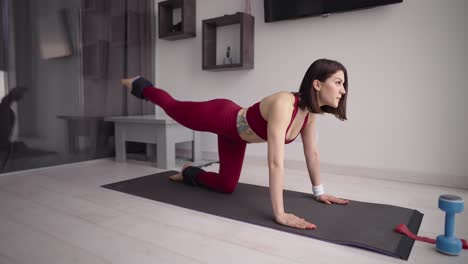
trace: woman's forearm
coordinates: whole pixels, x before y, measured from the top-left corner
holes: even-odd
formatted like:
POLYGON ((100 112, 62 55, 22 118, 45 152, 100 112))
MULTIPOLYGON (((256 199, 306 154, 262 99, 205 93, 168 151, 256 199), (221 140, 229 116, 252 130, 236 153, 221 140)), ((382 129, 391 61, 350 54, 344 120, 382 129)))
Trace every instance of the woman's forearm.
POLYGON ((284 167, 280 166, 269 166, 269 179, 270 191, 270 195, 272 206, 275 216, 276 217, 279 215, 284 213, 283 194, 283 185, 284 171, 284 167))
POLYGON ((318 156, 313 156, 315 157, 306 158, 306 162, 309 174, 310 180, 313 186, 316 186, 321 184, 320 175, 320 161, 318 156))

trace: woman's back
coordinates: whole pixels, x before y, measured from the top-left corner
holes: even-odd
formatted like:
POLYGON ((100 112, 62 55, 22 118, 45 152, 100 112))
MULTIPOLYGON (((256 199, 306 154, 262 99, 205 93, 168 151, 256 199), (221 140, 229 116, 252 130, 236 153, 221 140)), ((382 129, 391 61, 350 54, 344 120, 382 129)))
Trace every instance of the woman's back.
POLYGON ((238 116, 239 123, 247 123, 250 129, 241 129, 241 125, 238 128, 239 135, 245 140, 250 143, 265 142, 267 138, 266 131, 268 120, 271 120, 272 116, 270 116, 272 106, 279 101, 285 102, 284 104, 284 110, 288 115, 290 126, 286 134, 286 143, 289 143, 297 137, 301 130, 307 123, 304 123, 309 120, 308 115, 309 114, 307 110, 302 110, 297 107, 297 102, 299 101, 299 97, 295 96, 292 92, 281 91, 263 98, 262 100, 253 105, 248 108, 244 108, 239 111, 238 116))

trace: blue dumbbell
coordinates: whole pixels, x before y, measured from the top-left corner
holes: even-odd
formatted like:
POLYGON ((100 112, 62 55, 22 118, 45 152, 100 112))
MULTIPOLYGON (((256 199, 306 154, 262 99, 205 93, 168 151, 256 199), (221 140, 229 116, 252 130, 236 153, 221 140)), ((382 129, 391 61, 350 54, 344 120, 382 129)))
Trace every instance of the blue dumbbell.
POLYGON ((464 211, 464 202, 462 198, 458 196, 452 195, 440 195, 438 202, 438 207, 444 211, 446 211, 445 224, 445 235, 439 235, 436 240, 436 249, 440 252, 451 255, 457 255, 461 252, 462 246, 461 240, 456 238, 454 235, 455 221, 455 214, 464 211))

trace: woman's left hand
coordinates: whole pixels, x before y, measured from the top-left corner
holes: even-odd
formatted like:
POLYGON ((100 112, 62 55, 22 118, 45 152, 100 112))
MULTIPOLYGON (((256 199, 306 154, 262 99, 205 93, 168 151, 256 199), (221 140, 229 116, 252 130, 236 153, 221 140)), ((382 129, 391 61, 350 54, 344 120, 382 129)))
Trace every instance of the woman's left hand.
POLYGON ((324 194, 323 194, 318 197, 316 197, 316 201, 317 200, 324 203, 329 204, 329 205, 333 203, 338 204, 345 205, 349 203, 349 200, 344 199, 335 197, 330 195, 324 194))

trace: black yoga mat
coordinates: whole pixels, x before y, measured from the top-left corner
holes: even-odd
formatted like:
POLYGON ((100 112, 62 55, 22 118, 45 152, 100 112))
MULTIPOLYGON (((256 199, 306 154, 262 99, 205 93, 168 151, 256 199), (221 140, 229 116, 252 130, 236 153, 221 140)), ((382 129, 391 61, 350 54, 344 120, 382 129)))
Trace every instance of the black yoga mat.
POLYGON ((295 214, 310 221, 318 227, 314 230, 301 230, 280 225, 274 222, 268 187, 239 183, 233 194, 218 193, 202 187, 193 187, 169 180, 168 176, 178 173, 177 171, 167 171, 160 173, 105 185, 102 187, 194 210, 296 234, 335 243, 353 246, 407 260, 414 244, 414 240, 404 235, 395 232, 394 228, 399 224, 406 224, 413 233, 417 234, 423 217, 421 213, 416 210, 388 205, 354 201, 350 200, 349 205, 328 205, 314 200, 310 194, 286 190, 284 192, 284 205, 287 212, 295 214))

